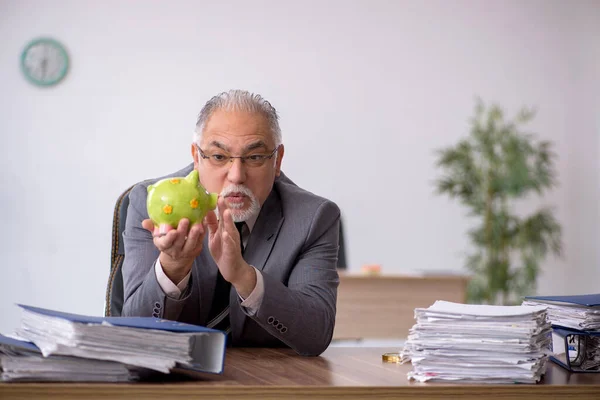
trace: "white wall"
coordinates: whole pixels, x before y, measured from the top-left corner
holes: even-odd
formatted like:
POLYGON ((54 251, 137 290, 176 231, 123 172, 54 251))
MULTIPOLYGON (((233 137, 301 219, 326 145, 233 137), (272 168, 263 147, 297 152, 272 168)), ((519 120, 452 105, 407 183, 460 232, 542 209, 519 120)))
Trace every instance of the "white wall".
POLYGON ((522 105, 537 106, 540 112, 530 128, 556 144, 561 187, 533 205, 554 204, 564 228, 567 254, 563 259, 547 261, 539 286, 542 293, 598 292, 600 254, 597 250, 600 152, 598 107, 600 14, 598 2, 520 1, 298 1, 213 2, 205 1, 0 1, 0 112, 2 193, 0 207, 5 218, 1 231, 0 332, 10 331, 19 317, 13 303, 19 302, 96 315, 102 314, 110 251, 114 199, 133 182, 175 171, 190 161, 189 144, 197 112, 209 97, 228 88, 243 88, 263 94, 279 109, 286 148, 284 171, 299 184, 338 203, 343 211, 351 269, 358 270, 363 263, 381 263, 386 273, 442 270, 463 272, 461 254, 469 248, 464 232, 470 225, 461 206, 433 195, 434 149, 451 144, 466 133, 476 94, 515 111, 522 105), (27 83, 19 71, 18 59, 26 42, 43 34, 60 39, 69 50, 73 66, 66 81, 52 89, 39 89, 27 83))
POLYGON ((600 2, 594 2, 573 2, 572 16, 573 20, 573 43, 571 47, 571 75, 573 83, 570 95, 571 100, 567 113, 567 125, 565 129, 569 142, 567 149, 567 168, 564 174, 565 188, 567 192, 567 218, 565 222, 566 239, 569 246, 563 275, 573 280, 567 287, 580 288, 589 292, 600 293, 600 256, 598 252, 600 235, 600 170, 599 166, 600 154, 599 148, 600 144, 600 2))

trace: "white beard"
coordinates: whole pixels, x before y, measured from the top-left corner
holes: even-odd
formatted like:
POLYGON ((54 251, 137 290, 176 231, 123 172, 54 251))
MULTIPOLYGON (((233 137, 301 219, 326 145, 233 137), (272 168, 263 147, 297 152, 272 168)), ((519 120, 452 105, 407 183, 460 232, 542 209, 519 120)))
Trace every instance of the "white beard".
MULTIPOLYGON (((260 206, 258 200, 250 190, 250 189, 243 185, 232 184, 222 189, 219 197, 222 197, 227 201, 225 197, 232 193, 243 193, 250 201, 250 205, 245 209, 243 210, 244 204, 227 204, 231 213, 234 222, 244 222, 258 215, 260 211, 260 206)), ((215 211, 217 218, 220 218, 218 207, 215 211)))

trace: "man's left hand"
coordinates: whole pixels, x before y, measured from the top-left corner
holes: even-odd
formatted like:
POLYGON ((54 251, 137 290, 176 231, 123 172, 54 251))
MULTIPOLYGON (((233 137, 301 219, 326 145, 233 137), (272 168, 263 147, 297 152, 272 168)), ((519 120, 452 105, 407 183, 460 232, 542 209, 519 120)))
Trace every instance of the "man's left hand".
POLYGON ((209 249, 224 279, 231 283, 242 298, 247 298, 252 292, 256 285, 256 272, 254 268, 246 263, 241 254, 241 238, 235 226, 231 212, 227 206, 225 199, 219 197, 218 201, 219 213, 221 217, 218 221, 214 212, 209 212, 206 217, 206 221, 209 235, 209 249))

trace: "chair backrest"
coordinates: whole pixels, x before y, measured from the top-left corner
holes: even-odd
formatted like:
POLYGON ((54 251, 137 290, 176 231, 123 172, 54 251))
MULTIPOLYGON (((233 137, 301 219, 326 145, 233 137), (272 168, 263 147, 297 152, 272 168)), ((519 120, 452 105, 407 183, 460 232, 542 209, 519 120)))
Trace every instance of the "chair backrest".
POLYGON ((340 216, 339 233, 339 239, 338 262, 338 268, 341 269, 347 269, 347 262, 346 247, 344 237, 344 231, 343 226, 342 219, 340 216))
POLYGON ((135 185, 132 185, 118 197, 114 210, 113 218, 112 233, 111 268, 106 291, 105 308, 105 316, 120 316, 124 300, 124 292, 122 274, 121 269, 125 254, 122 234, 125 228, 125 224, 129 202, 129 193, 135 185))
MULTIPOLYGON (((112 243, 110 272, 106 291, 105 306, 105 316, 121 316, 124 299, 124 291, 122 275, 122 266, 125 256, 125 252, 122 235, 124 230, 129 202, 129 194, 135 185, 132 185, 118 197, 114 210, 112 229, 112 243)), ((340 219, 339 247, 338 256, 338 268, 343 269, 347 269, 345 247, 342 224, 340 219)))

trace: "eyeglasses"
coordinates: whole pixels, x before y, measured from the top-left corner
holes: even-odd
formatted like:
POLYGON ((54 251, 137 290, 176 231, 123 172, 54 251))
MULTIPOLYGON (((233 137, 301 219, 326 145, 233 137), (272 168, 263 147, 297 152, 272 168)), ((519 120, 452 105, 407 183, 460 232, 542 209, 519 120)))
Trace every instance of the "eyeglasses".
POLYGON ((225 165, 229 162, 233 162, 234 159, 239 158, 243 164, 249 167, 260 167, 264 165, 267 160, 272 159, 275 154, 281 145, 277 146, 270 154, 252 154, 244 156, 231 156, 226 154, 220 153, 207 154, 200 148, 198 144, 195 144, 199 152, 200 157, 205 160, 208 160, 209 165, 216 167, 221 167, 225 165))

